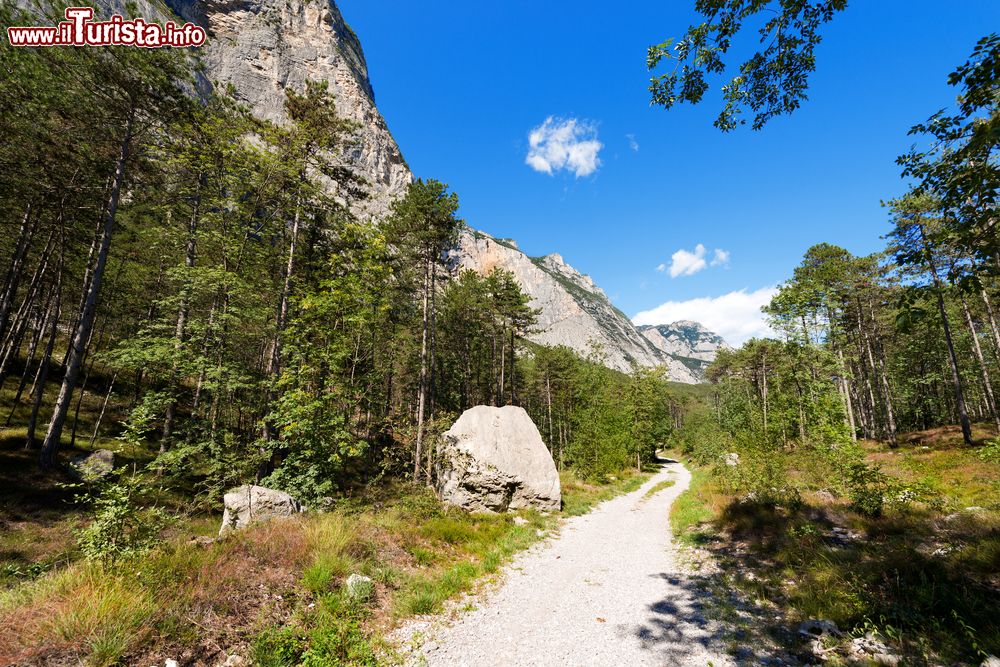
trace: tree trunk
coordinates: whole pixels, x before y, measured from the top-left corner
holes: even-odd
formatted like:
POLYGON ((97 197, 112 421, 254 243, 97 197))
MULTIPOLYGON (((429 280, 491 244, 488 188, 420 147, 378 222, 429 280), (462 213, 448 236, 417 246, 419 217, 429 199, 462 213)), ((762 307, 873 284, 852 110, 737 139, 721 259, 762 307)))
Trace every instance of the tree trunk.
MULTIPOLYGON (((46 331, 54 305, 55 288, 49 290, 45 305, 34 329, 30 342, 20 380, 12 402, 12 407, 5 424, 10 426, 21 401, 36 354, 38 350, 38 346, 46 331)), ((30 397, 34 394, 34 383, 29 392, 30 397)), ((33 377, 38 378, 37 370, 33 377)))
POLYGON ((180 301, 177 314, 175 329, 174 351, 175 357, 172 362, 168 390, 168 397, 159 451, 163 453, 169 449, 178 402, 176 394, 178 387, 178 363, 185 339, 187 318, 189 313, 190 271, 195 265, 197 232, 201 199, 200 190, 204 179, 199 175, 199 189, 194 201, 193 208, 187 231, 187 239, 185 257, 185 267, 187 271, 182 288, 180 301))
POLYGON ((1000 334, 992 306, 991 301, 985 288, 981 288, 979 293, 984 304, 994 344, 994 353, 999 362, 1000 360, 1000 334))
POLYGON ((420 368, 417 404, 417 427, 414 460, 413 482, 419 482, 423 437, 424 416, 427 385, 427 369, 429 322, 428 312, 430 276, 429 276, 431 261, 425 258, 422 301, 422 327, 420 361, 420 368))
POLYGON ((37 222, 31 218, 31 204, 26 207, 21 224, 15 249, 5 282, 3 294, 0 298, 0 336, 5 335, 11 309, 15 300, 17 291, 23 272, 23 265, 37 222))
MULTIPOLYGON (((276 315, 274 338, 271 345, 267 370, 272 382, 281 374, 281 351, 282 337, 287 321, 291 287, 294 276, 298 238, 300 229, 301 209, 301 194, 296 197, 296 203, 283 282, 276 315)), ((267 391, 262 422, 261 436, 266 444, 277 440, 276 428, 267 414, 276 397, 272 386, 267 391)), ((280 453, 276 449, 272 449, 269 457, 261 462, 257 472, 258 482, 274 470, 280 453)), ((268 453, 262 449, 262 454, 268 453)))
POLYGON ((71 352, 67 361, 67 367, 40 455, 40 465, 44 470, 52 466, 58 447, 74 387, 80 368, 85 344, 91 333, 103 276, 112 239, 119 200, 125 176, 132 137, 135 110, 131 108, 127 121, 113 180, 96 262, 75 332, 70 345, 71 352))
POLYGON ((973 445, 971 426, 966 405, 960 372, 944 300, 943 286, 934 261, 932 251, 924 230, 921 225, 920 233, 928 266, 935 288, 939 310, 942 321, 949 357, 956 405, 965 444, 973 445))
POLYGON ((60 263, 55 290, 55 299, 49 326, 48 339, 34 379, 31 393, 32 397, 31 411, 29 417, 26 433, 26 449, 35 449, 35 434, 38 415, 43 401, 46 381, 50 366, 55 340, 58 334, 58 327, 61 311, 63 268, 62 251, 60 257, 60 263))
POLYGON ((548 427, 550 448, 555 449, 555 444, 553 440, 553 430, 552 407, 551 393, 550 378, 547 372, 545 377, 546 381, 546 395, 547 405, 548 427))
POLYGON ((96 421, 94 430, 89 441, 89 446, 92 448, 98 436, 100 427, 112 394, 112 391, 117 378, 117 373, 115 373, 110 382, 100 412, 96 421))
POLYGON ((960 295, 960 299, 966 324, 969 330, 972 340, 973 346, 973 350, 980 368, 984 391, 984 396, 987 410, 992 417, 999 434, 1000 432, 1000 414, 998 414, 990 377, 970 310, 964 296, 960 295))
POLYGON ((7 372, 11 364, 16 357, 21 344, 23 335, 29 316, 29 312, 34 304, 36 295, 48 270, 51 252, 53 247, 54 235, 50 234, 37 267, 33 274, 27 291, 12 321, 4 339, 2 358, 0 362, 0 387, 6 379, 7 372))
POLYGON ((843 351, 838 346, 837 352, 841 376, 840 387, 844 399, 852 441, 857 442, 857 431, 849 383, 847 376, 847 371, 844 359, 843 351))

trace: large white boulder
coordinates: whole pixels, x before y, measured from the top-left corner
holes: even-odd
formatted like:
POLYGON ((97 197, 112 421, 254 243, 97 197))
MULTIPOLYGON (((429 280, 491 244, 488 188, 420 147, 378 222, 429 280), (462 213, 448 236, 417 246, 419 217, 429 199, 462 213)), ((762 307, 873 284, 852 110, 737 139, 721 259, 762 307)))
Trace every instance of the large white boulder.
POLYGON ((512 406, 501 407, 477 406, 465 411, 449 430, 443 434, 438 467, 438 492, 443 501, 470 511, 497 512, 527 508, 543 510, 559 510, 561 503, 560 481, 554 462, 535 425, 523 408, 512 406))
POLYGON ((242 528, 252 523, 278 517, 288 517, 303 511, 302 505, 288 493, 254 485, 243 485, 227 492, 224 496, 224 513, 220 533, 220 537, 230 531, 242 528))

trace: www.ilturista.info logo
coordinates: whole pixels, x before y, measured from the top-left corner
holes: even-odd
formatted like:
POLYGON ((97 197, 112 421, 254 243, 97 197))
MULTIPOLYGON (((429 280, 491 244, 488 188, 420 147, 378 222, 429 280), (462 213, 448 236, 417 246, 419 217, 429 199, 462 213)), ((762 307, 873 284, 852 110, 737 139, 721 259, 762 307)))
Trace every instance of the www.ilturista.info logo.
POLYGON ((171 20, 162 25, 139 18, 128 20, 119 15, 113 15, 109 21, 93 21, 94 9, 89 7, 70 7, 64 10, 66 20, 53 27, 7 27, 8 42, 13 46, 43 47, 48 46, 98 46, 117 45, 149 48, 172 47, 179 48, 204 45, 206 37, 206 30, 190 22, 178 27, 171 20))

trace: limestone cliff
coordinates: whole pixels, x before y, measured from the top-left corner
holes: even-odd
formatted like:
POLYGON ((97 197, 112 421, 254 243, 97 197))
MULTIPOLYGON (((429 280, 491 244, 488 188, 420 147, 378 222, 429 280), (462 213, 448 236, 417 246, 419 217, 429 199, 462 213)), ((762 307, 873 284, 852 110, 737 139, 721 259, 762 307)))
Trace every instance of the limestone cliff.
POLYGON ((286 89, 303 91, 306 80, 327 80, 341 115, 358 123, 357 142, 348 158, 358 173, 368 181, 373 197, 357 208, 363 216, 382 217, 392 199, 401 194, 413 176, 376 105, 361 44, 334 3, 320 0, 165 0, 171 9, 183 18, 206 27, 210 38, 200 52, 206 76, 213 85, 231 85, 236 98, 247 105, 257 117, 277 122, 284 121, 283 103, 286 89))
POLYGON ((539 310, 537 332, 529 336, 534 342, 547 345, 566 345, 583 356, 594 355, 609 367, 627 372, 633 363, 642 367, 666 365, 671 379, 678 382, 697 383, 701 378, 681 361, 663 353, 638 331, 627 316, 615 307, 590 277, 582 274, 565 262, 559 254, 552 254, 542 257, 529 257, 511 240, 495 238, 481 232, 466 230, 461 237, 456 257, 459 268, 487 274, 495 268, 502 268, 512 272, 524 291, 531 299, 531 306, 539 310))

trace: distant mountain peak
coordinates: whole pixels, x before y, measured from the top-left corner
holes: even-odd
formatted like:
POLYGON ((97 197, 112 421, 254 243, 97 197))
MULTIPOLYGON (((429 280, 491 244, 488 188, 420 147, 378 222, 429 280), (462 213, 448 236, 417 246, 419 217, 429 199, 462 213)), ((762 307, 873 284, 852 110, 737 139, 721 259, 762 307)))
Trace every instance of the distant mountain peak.
POLYGON ((704 378, 705 370, 715 358, 720 349, 726 349, 730 347, 721 336, 709 330, 700 323, 688 320, 680 320, 667 324, 638 326, 638 329, 648 341, 662 353, 675 359, 689 368, 700 378, 704 378))

